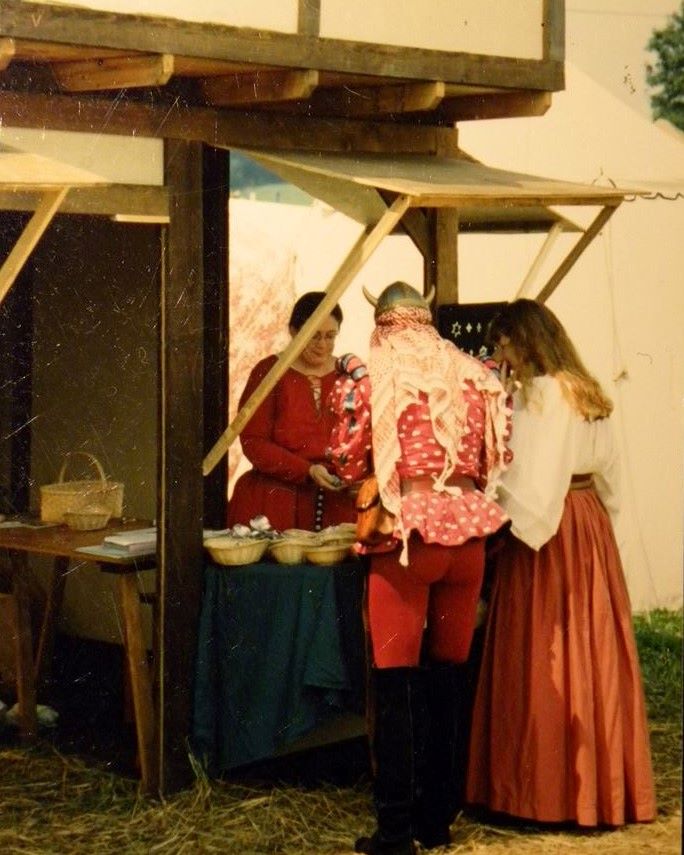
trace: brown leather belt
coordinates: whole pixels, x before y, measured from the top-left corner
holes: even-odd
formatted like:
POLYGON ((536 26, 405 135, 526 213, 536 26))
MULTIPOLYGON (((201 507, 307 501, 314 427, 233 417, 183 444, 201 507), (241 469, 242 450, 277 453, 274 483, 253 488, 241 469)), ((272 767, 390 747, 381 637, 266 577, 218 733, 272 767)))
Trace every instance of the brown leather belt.
POLYGON ((594 485, 592 473, 588 473, 584 474, 572 474, 569 490, 591 489, 594 485))
MULTIPOLYGON (((415 476, 417 477, 401 478, 401 494, 404 495, 415 492, 428 492, 434 490, 435 479, 431 476, 415 476)), ((476 489, 473 479, 466 476, 452 476, 447 480, 446 485, 450 487, 454 486, 460 488, 465 491, 472 491, 476 489)))

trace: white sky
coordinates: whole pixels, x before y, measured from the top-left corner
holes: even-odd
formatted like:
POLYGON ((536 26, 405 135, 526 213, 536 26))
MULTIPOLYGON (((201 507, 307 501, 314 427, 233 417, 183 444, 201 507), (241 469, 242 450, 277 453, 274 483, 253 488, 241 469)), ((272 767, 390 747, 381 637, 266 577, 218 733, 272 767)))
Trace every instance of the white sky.
POLYGON ((566 59, 579 67, 612 93, 644 115, 651 116, 649 94, 645 79, 645 66, 656 57, 645 49, 653 31, 666 25, 669 17, 680 8, 680 0, 566 0, 566 59))

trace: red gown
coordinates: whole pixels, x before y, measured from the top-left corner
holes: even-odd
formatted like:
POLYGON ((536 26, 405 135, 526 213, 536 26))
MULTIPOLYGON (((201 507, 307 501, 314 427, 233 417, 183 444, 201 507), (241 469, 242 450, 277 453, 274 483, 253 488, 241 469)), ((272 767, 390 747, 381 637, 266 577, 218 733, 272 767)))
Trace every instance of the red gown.
POLYGON ((656 807, 645 705, 628 593, 608 510, 618 506, 618 455, 609 420, 586 421, 572 409, 555 377, 536 377, 527 403, 516 393, 512 439, 513 463, 503 478, 499 499, 511 518, 513 535, 497 554, 482 664, 473 715, 467 798, 493 811, 542 822, 572 822, 588 827, 654 820, 656 807))
MULTIPOLYGON (((346 491, 340 493, 318 489, 309 476, 309 467, 315 463, 326 464, 326 452, 334 422, 333 416, 325 404, 338 376, 334 370, 321 378, 321 404, 319 413, 309 380, 305 375, 290 368, 258 408, 241 434, 242 449, 253 468, 241 476, 236 483, 228 506, 228 525, 246 524, 258 514, 265 514, 273 527, 279 530, 294 528, 312 530, 355 520, 353 501, 346 491)), ((241 408, 278 358, 272 355, 258 363, 251 372, 239 403, 241 408)))

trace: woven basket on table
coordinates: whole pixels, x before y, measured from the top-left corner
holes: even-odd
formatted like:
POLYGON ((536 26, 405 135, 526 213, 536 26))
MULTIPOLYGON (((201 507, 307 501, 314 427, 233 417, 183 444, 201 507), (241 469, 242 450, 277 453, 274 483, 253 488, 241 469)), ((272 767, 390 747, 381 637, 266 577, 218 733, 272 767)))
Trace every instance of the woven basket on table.
POLYGON ((107 479, 102 466, 95 456, 87 452, 76 451, 67 453, 59 473, 57 483, 40 486, 40 521, 59 523, 63 522, 65 513, 79 512, 94 505, 109 511, 112 518, 122 517, 124 484, 107 479), (71 458, 77 455, 85 456, 98 473, 99 479, 65 481, 67 466, 71 458))

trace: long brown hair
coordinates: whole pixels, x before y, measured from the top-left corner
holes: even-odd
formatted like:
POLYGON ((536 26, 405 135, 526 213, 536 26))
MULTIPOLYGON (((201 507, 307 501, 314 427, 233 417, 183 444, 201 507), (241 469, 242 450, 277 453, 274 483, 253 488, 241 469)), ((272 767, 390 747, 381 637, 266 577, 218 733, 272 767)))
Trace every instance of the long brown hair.
POLYGON ((534 300, 521 298, 510 303, 496 315, 489 325, 487 337, 489 345, 496 345, 503 335, 508 337, 512 346, 517 350, 521 364, 516 373, 516 379, 521 383, 523 394, 528 393, 533 377, 547 374, 560 380, 564 394, 575 410, 585 419, 590 421, 607 417, 613 409, 613 404, 594 377, 587 370, 563 326, 553 312, 544 305, 534 300))

